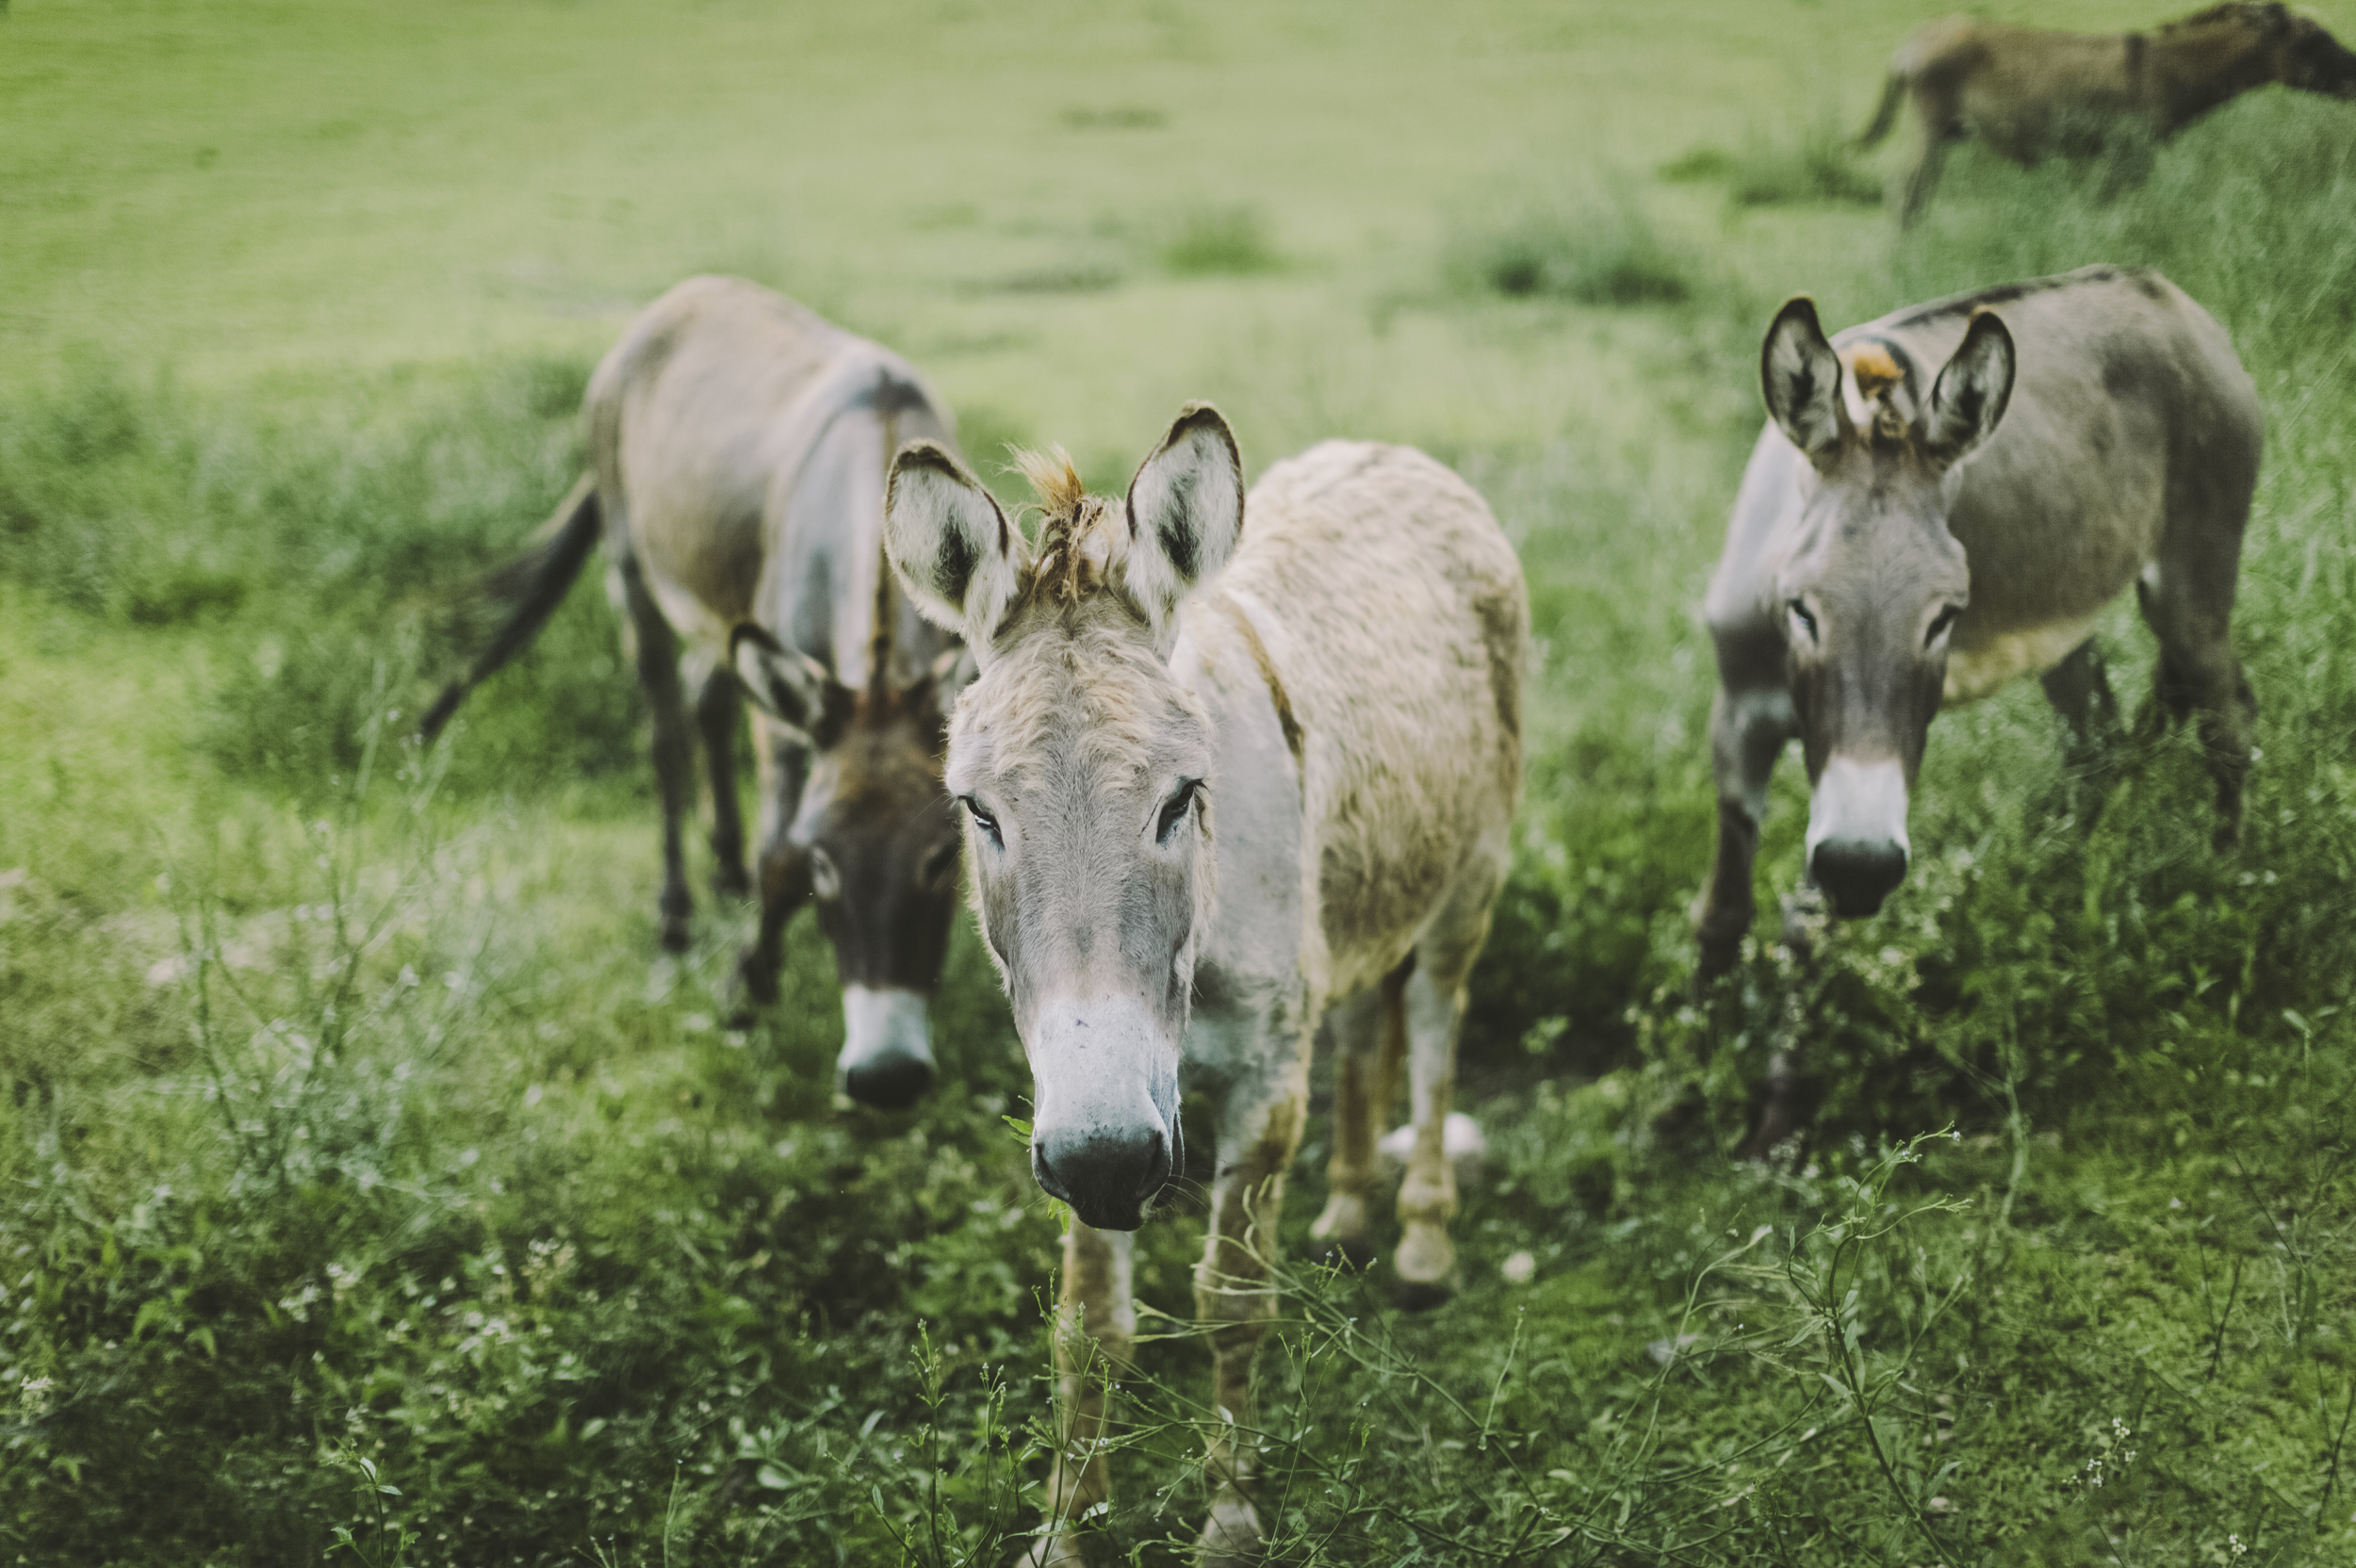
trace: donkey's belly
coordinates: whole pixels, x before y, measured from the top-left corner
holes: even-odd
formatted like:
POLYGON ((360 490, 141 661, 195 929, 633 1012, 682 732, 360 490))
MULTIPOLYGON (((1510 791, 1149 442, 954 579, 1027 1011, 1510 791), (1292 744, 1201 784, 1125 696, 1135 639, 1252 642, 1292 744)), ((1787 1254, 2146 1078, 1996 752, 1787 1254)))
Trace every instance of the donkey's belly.
POLYGON ((1998 635, 1980 647, 1955 649, 1949 657, 1941 705, 1950 708, 1979 700, 2015 678, 2052 668, 2091 634, 2100 612, 2042 627, 1998 635))

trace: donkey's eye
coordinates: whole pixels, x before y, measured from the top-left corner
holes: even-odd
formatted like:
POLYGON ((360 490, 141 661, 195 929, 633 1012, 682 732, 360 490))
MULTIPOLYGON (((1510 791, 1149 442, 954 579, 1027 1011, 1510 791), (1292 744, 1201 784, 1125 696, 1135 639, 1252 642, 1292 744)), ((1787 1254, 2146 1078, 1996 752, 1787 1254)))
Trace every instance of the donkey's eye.
POLYGON ((832 859, 823 848, 813 846, 810 852, 809 868, 812 893, 821 901, 830 902, 840 896, 841 890, 841 878, 839 871, 832 859))
POLYGON ((1003 838, 996 819, 971 795, 957 797, 960 804, 965 808, 977 830, 987 837, 994 847, 1004 849, 1003 838))
POLYGON ((1961 612, 1961 607, 1949 604, 1940 610, 1930 624, 1925 638, 1925 648, 1935 646, 1949 631, 1961 612))
POLYGON ((1170 841, 1178 826, 1186 817, 1197 797, 1201 780, 1183 780, 1161 808, 1155 829, 1157 842, 1166 845, 1170 841))
POLYGON ((1788 602, 1787 608, 1790 614, 1803 629, 1810 642, 1818 641, 1819 630, 1816 619, 1801 599, 1793 598, 1788 602))

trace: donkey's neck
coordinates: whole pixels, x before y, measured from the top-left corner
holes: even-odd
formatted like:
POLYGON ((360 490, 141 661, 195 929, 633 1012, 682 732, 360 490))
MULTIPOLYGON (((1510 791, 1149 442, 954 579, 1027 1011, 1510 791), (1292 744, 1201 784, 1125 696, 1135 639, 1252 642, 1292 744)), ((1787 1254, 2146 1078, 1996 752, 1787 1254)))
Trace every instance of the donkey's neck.
MULTIPOLYGON (((1297 1003, 1305 989, 1321 992, 1322 957, 1307 900, 1316 887, 1316 869, 1304 852, 1301 735, 1246 609, 1213 587, 1186 605, 1170 662, 1172 676, 1203 703, 1213 724, 1214 771, 1210 782, 1219 892, 1211 929, 1198 958, 1198 1007, 1215 1015, 1223 1008, 1263 1016, 1270 1006, 1297 1003)), ((1206 1016, 1203 1048, 1219 1052, 1217 1019, 1206 1016)))

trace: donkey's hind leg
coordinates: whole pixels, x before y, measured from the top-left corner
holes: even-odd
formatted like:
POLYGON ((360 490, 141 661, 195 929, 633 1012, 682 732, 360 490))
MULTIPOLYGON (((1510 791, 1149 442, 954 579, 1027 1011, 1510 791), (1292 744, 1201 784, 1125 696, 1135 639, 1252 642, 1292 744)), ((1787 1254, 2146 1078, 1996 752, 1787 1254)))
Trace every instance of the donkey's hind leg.
POLYGON ((744 835, 736 777, 735 743, 742 718, 741 690, 733 673, 715 658, 701 654, 691 656, 689 677, 695 724, 701 741, 712 806, 711 845, 714 855, 713 891, 720 898, 742 898, 754 890, 744 863, 744 835))
POLYGON ((1329 1164, 1329 1199, 1310 1234, 1328 1245, 1329 1257, 1355 1268, 1366 1268, 1373 1260, 1369 1191, 1375 1180, 1378 1143, 1397 1096, 1399 1076, 1406 1054, 1403 988, 1414 961, 1412 956, 1375 987, 1333 1005, 1325 1021, 1334 1050, 1333 1153, 1329 1164))
POLYGON ((684 952, 689 946, 693 902, 685 874, 682 831, 683 817, 693 808, 694 757, 680 675, 679 640, 646 587, 636 562, 626 547, 610 552, 609 594, 621 612, 638 675, 650 709, 653 755, 663 823, 663 884, 659 902, 660 943, 667 952, 684 952))
POLYGON ((1438 1304, 1454 1289, 1455 1257, 1448 1228, 1458 1207, 1454 1152, 1448 1148, 1457 1042, 1467 1001, 1466 983, 1489 930, 1492 903, 1502 881, 1505 852, 1501 834, 1495 853, 1478 855, 1416 947, 1415 967, 1400 990, 1410 1070, 1411 1114, 1414 1136, 1397 1205, 1403 1233, 1395 1266, 1401 1304, 1415 1310, 1438 1304))
POLYGON ((2143 729, 2154 733, 2162 724, 2195 712, 2201 724, 2201 745, 2217 787, 2217 848, 2230 851, 2241 837, 2241 791, 2250 770, 2250 734, 2257 722, 2257 697, 2233 650, 2233 558, 2228 557, 2222 571, 2198 572, 2164 560, 2135 583, 2135 596, 2161 646, 2161 661, 2153 673, 2153 701, 2143 729))

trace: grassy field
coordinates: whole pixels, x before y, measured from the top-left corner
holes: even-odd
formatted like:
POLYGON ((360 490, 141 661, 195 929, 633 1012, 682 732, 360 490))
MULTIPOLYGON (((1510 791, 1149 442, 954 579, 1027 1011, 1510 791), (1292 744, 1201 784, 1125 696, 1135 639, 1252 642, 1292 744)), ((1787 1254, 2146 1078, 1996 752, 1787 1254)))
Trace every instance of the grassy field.
MULTIPOLYGON (((961 931, 936 1020, 944 1087, 905 1115, 838 1100, 832 961, 807 922, 791 942, 783 1006, 747 1034, 720 1030, 714 993, 750 911, 705 905, 694 953, 657 957, 652 781, 611 612, 588 585, 432 751, 403 723, 444 668, 434 605, 538 523, 578 472, 581 383, 634 308, 693 270, 744 273, 910 353, 958 409, 968 452, 1059 440, 1110 487, 1188 397, 1222 405, 1253 469, 1328 433, 1416 442, 1479 483, 1524 552, 1537 627, 1529 807, 1464 1047, 1462 1094, 1493 1145, 1459 1226, 1464 1289, 1438 1312, 1402 1316, 1370 1281, 1293 1266, 1265 1365, 1272 1561, 1300 1563, 2335 1565, 2356 1560, 2356 1139, 2349 1129, 2356 890, 2356 110, 2273 91, 2216 114, 2111 198, 2102 166, 2019 171, 1964 153, 1924 224, 1901 237, 1874 197, 1904 154, 1848 154, 1911 8, 1745 0, 1598 5, 887 5, 16 4, 0 14, 0 1562, 106 1564, 1003 1563, 1019 1551, 1044 1483, 1055 1221, 1004 1119, 1023 1115, 1029 1081, 986 958, 961 931), (2098 260, 2161 266, 2233 333, 2270 420, 2236 632, 2263 707, 2245 849, 2213 856, 2206 777, 2188 735, 2137 742, 2092 829, 2033 684, 1938 722, 1913 821, 1919 863, 1902 893, 1799 972, 1761 936, 1737 975, 1694 1000, 1686 910, 1710 851, 1709 654, 1695 612, 1758 418, 1758 334, 1794 290, 1843 324, 1921 297, 2098 260), (1770 1051, 1798 1039, 1823 1088, 1818 1135, 1795 1169, 1729 1160, 1770 1051)), ((1139 1238, 1145 1319, 1097 1561, 1172 1562, 1199 1520, 1208 1352, 1186 1318, 1200 1217, 1175 1214, 1139 1238)), ((1805 782, 1787 762, 1761 859, 1769 896, 1795 879, 1805 782)), ((2151 645, 2125 606, 2101 629, 2122 697, 2147 689, 2151 645)), ((1322 1100, 1285 1208, 1294 1255, 1322 1198, 1322 1100)), ((2003 3, 1993 12, 2096 28, 2150 22, 2139 8, 2003 3)))

